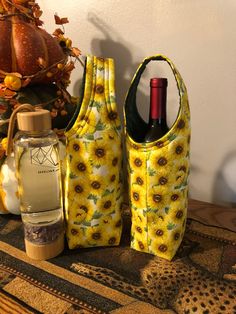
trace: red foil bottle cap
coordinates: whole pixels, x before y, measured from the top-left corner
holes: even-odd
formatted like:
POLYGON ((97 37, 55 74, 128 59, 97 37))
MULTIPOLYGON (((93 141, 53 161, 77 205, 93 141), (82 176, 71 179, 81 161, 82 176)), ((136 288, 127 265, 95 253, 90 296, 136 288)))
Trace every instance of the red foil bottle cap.
POLYGON ((150 87, 167 87, 168 83, 167 78, 151 78, 150 83, 150 87))

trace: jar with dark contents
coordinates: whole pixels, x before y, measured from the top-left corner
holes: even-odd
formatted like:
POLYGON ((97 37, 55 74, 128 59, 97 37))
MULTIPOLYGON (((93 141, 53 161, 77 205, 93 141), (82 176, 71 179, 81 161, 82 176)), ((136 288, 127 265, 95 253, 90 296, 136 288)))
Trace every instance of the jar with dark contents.
POLYGON ((24 229, 25 244, 27 255, 34 259, 41 260, 45 260, 54 257, 59 254, 63 250, 64 246, 64 236, 65 230, 63 213, 63 209, 62 208, 54 210, 36 213, 22 213, 22 218, 24 229))
POLYGON ((29 223, 25 223, 24 225, 24 229, 25 239, 30 242, 33 243, 42 245, 45 244, 56 241, 59 237, 60 235, 64 233, 64 224, 62 219, 59 221, 44 225, 33 225, 29 223))

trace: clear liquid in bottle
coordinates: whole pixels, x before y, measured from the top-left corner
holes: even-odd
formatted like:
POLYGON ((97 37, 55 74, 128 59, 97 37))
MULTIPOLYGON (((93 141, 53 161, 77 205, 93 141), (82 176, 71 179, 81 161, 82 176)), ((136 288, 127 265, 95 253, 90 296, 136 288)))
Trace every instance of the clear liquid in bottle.
POLYGON ((18 190, 19 194, 21 215, 24 227, 26 252, 31 258, 41 260, 51 258, 59 254, 64 249, 64 225, 63 208, 60 164, 58 139, 55 133, 50 129, 51 125, 50 113, 45 110, 37 110, 34 112, 20 112, 17 117, 20 130, 16 135, 14 141, 14 151, 16 163, 16 171, 18 182, 18 190))

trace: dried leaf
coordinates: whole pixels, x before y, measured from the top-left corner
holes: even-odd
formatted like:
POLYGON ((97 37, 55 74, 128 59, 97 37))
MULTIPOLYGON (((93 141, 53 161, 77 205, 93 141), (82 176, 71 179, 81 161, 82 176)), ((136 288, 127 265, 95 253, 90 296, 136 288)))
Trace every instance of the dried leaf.
POLYGON ((62 18, 61 19, 61 24, 64 24, 69 23, 69 22, 68 18, 64 18, 66 17, 62 18))
POLYGON ((16 94, 17 93, 11 90, 7 89, 5 90, 0 90, 0 97, 2 97, 6 99, 9 99, 15 96, 16 94))
POLYGON ((81 51, 77 48, 76 47, 72 47, 72 55, 73 55, 77 57, 81 55, 81 51))
POLYGON ((36 26, 41 26, 45 23, 39 19, 35 19, 35 22, 36 26))
POLYGON ((33 11, 33 15, 35 18, 39 18, 42 14, 43 12, 40 10, 35 10, 33 11))
POLYGON ((68 23, 69 23, 68 18, 63 17, 65 18, 60 18, 56 13, 54 16, 55 22, 56 24, 61 25, 68 23))
POLYGON ((57 28, 53 33, 54 36, 59 37, 60 35, 64 35, 64 32, 59 28, 57 28))
POLYGON ((71 61, 69 62, 65 65, 64 70, 66 72, 70 72, 75 68, 74 63, 75 62, 71 61))

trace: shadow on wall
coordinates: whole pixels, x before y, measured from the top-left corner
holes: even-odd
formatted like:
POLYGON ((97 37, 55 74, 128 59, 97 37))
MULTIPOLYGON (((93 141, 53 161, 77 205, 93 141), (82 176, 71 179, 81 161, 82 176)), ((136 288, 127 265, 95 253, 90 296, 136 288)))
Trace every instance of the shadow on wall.
MULTIPOLYGON (((103 39, 99 38, 91 38, 91 54, 105 58, 108 57, 113 58, 115 62, 116 96, 118 111, 123 123, 123 107, 126 95, 130 86, 132 78, 140 64, 146 55, 141 56, 139 61, 135 62, 131 52, 128 47, 131 47, 131 42, 126 42, 112 26, 108 24, 93 12, 90 12, 87 18, 89 22, 95 26, 98 31, 103 35, 103 39)), ((168 65, 166 64, 159 66, 161 64, 152 64, 152 66, 147 68, 142 75, 140 82, 140 85, 137 90, 137 108, 142 118, 146 121, 148 121, 149 113, 149 83, 150 75, 155 76, 157 72, 159 76, 169 76, 168 85, 172 85, 174 89, 169 89, 168 95, 167 110, 168 111, 167 120, 169 127, 173 124, 176 118, 179 108, 179 95, 174 77, 168 65)), ((82 78, 75 82, 74 87, 74 94, 77 94, 80 89, 82 81, 82 78)), ((140 48, 139 53, 141 54, 140 48)))
MULTIPOLYGON (((126 95, 130 86, 132 78, 138 67, 139 63, 133 62, 132 55, 128 48, 130 43, 126 43, 124 39, 109 25, 94 13, 90 12, 88 15, 89 22, 93 24, 103 35, 104 39, 93 38, 91 41, 91 53, 96 56, 106 58, 110 58, 114 59, 115 65, 115 88, 117 108, 121 119, 123 125, 123 108, 125 100, 126 95)), ((139 93, 137 99, 138 103, 147 103, 147 96, 145 95, 139 90, 139 93)), ((125 187, 125 192, 127 189, 127 183, 124 179, 125 187)), ((128 195, 125 195, 125 201, 128 202, 128 195)), ((145 115, 145 112, 140 112, 141 115, 145 115)), ((124 170, 126 174, 125 164, 124 162, 124 170)), ((124 147, 124 152, 125 156, 125 144, 124 147)), ((146 106, 143 106, 145 111, 146 106)))
POLYGON ((236 150, 229 152, 223 160, 219 169, 215 177, 215 181, 213 186, 212 197, 214 201, 215 202, 224 205, 229 205, 235 207, 236 203, 236 150))
MULTIPOLYGON (((91 41, 91 53, 96 56, 105 57, 103 58, 109 57, 115 59, 116 95, 117 105, 120 116, 123 121, 123 106, 125 99, 126 94, 130 85, 132 77, 139 65, 138 63, 133 63, 131 52, 129 51, 128 46, 125 42, 110 25, 108 25, 102 20, 94 13, 88 13, 88 20, 104 35, 104 39, 100 39, 94 38, 91 41)), ((139 102, 145 103, 147 100, 144 94, 139 93, 139 102)), ((75 88, 81 85, 81 79, 75 83, 75 88)))

